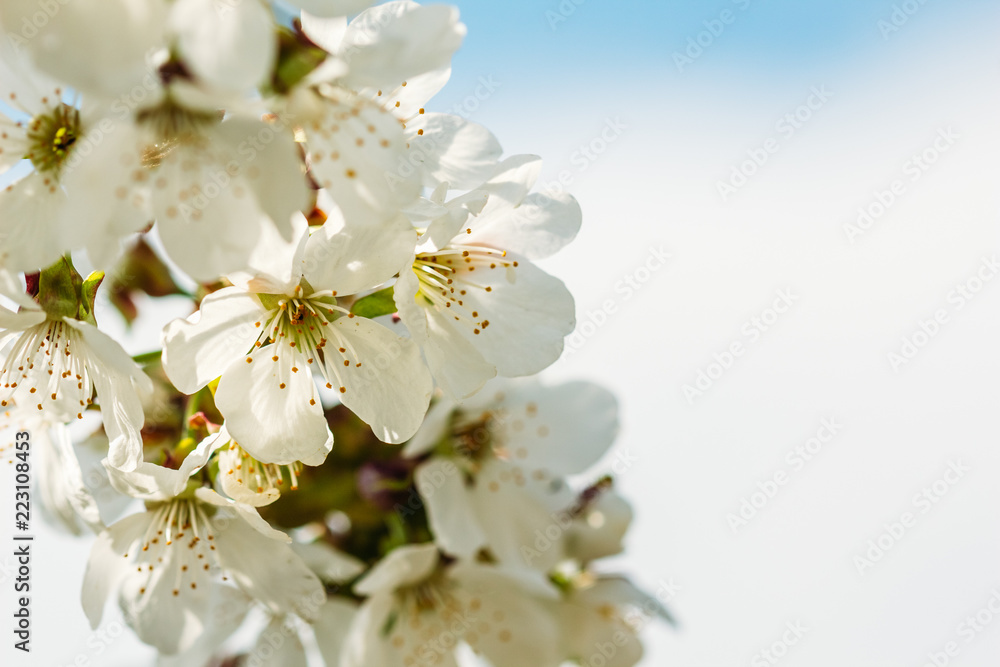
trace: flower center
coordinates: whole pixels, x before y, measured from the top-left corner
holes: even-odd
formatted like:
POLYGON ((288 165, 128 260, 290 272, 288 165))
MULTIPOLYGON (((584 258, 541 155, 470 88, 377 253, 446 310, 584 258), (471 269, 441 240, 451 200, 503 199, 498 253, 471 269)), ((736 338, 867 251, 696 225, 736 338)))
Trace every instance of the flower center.
POLYGON ((233 441, 229 446, 220 456, 220 467, 239 484, 259 494, 265 494, 273 491, 279 493, 283 490, 298 490, 298 475, 302 473, 303 466, 299 461, 289 465, 280 465, 260 462, 254 458, 233 441))
POLYGON ((82 412, 91 402, 93 387, 87 368, 86 347, 79 333, 61 321, 48 320, 27 330, 17 338, 0 371, 0 407, 6 407, 14 398, 23 406, 35 404, 40 412, 47 406, 54 407, 62 414, 76 414, 82 420, 82 412))
POLYGON ((222 119, 222 114, 190 109, 174 102, 169 97, 157 106, 139 110, 136 115, 136 123, 145 126, 151 130, 159 145, 178 140, 183 140, 200 134, 208 126, 220 123, 222 119))
POLYGON ((199 503, 194 500, 175 500, 162 505, 157 509, 144 537, 129 546, 124 558, 134 560, 137 572, 146 578, 139 590, 140 596, 163 582, 174 596, 179 596, 181 591, 197 589, 198 585, 209 578, 213 569, 219 569, 211 522, 199 503))
POLYGON ((498 434, 493 427, 497 415, 492 411, 488 410, 471 419, 458 416, 453 423, 450 442, 456 453, 474 462, 480 462, 492 457, 494 448, 503 445, 498 440, 498 434))
MULTIPOLYGON (((486 247, 477 246, 451 245, 432 253, 423 253, 417 256, 413 268, 419 282, 418 297, 422 297, 425 307, 435 308, 441 312, 447 311, 456 321, 472 329, 473 335, 478 335, 491 324, 478 310, 465 304, 465 298, 474 290, 484 293, 492 292, 492 286, 481 284, 476 277, 498 269, 511 271, 518 266, 518 262, 505 260, 507 252, 486 247)), ((482 299, 481 294, 477 301, 482 299)))
MULTIPOLYGON (((289 378, 291 373, 297 373, 317 365, 326 382, 327 389, 338 385, 340 393, 346 393, 347 389, 343 378, 348 369, 362 368, 362 363, 350 341, 329 324, 343 315, 354 319, 354 314, 335 303, 336 293, 316 293, 309 297, 277 297, 277 303, 254 346, 261 347, 268 345, 276 347, 270 360, 279 365, 276 374, 279 379, 289 378)), ((279 382, 279 389, 286 389, 286 382, 279 382)), ((262 299, 275 299, 269 295, 261 295, 262 299)))
POLYGON ((47 114, 34 116, 27 127, 28 151, 25 157, 31 161, 38 172, 54 172, 58 174, 70 151, 80 135, 80 123, 79 110, 64 103, 54 108, 47 114))

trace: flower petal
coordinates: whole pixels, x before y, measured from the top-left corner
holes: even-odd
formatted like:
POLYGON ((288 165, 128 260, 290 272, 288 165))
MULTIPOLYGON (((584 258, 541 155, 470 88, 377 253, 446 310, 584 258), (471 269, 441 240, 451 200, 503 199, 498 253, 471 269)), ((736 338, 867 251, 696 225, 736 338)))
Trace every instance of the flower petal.
POLYGON ((341 358, 328 349, 326 356, 328 377, 336 376, 344 390, 340 395, 342 403, 370 426, 377 437, 384 442, 394 444, 405 442, 417 431, 425 416, 433 389, 433 382, 417 346, 413 341, 400 337, 381 325, 362 317, 340 317, 331 324, 331 333, 343 342, 348 351, 342 358, 348 364, 341 366, 341 358))
POLYGON ((417 468, 415 475, 416 486, 424 502, 435 541, 445 553, 461 558, 470 559, 486 544, 486 538, 478 523, 478 519, 473 510, 470 496, 463 474, 451 460, 434 458, 417 468))
POLYGON ((142 461, 142 443, 141 430, 145 420, 141 397, 153 393, 152 381, 125 352, 117 342, 95 326, 68 318, 64 318, 65 323, 73 327, 83 335, 84 340, 96 358, 88 367, 100 404, 105 431, 110 441, 109 459, 112 466, 125 470, 134 470, 142 461))
POLYGON ((370 220, 373 224, 396 216, 401 209, 415 202, 419 194, 420 184, 414 166, 406 161, 409 155, 403 130, 398 119, 380 104, 335 87, 319 98, 322 107, 311 122, 306 123, 308 156, 311 174, 320 186, 327 189, 347 219, 358 221, 370 220))
POLYGON ((505 267, 498 263, 495 269, 472 272, 460 271, 454 275, 456 282, 469 289, 462 298, 467 320, 453 324, 456 308, 428 310, 428 316, 437 321, 439 328, 454 326, 461 336, 473 344, 485 360, 495 365, 499 375, 510 377, 536 374, 557 360, 563 350, 565 337, 571 333, 575 325, 575 308, 572 295, 562 282, 526 261, 517 261, 517 268, 512 265, 514 258, 508 254, 505 267))
POLYGON ((133 543, 143 537, 153 518, 153 513, 142 512, 126 517, 109 527, 98 536, 93 545, 84 576, 81 600, 84 611, 94 630, 99 626, 108 597, 133 568, 123 557, 133 543))
POLYGON ((307 360, 286 346, 271 345, 255 349, 249 356, 250 362, 240 361, 233 364, 222 375, 215 397, 217 406, 226 419, 226 426, 233 439, 256 459, 264 463, 289 464, 300 461, 309 465, 320 465, 332 448, 333 440, 307 360))
POLYGON ((85 229, 64 224, 64 212, 68 206, 65 194, 53 184, 51 177, 33 172, 0 191, 0 266, 8 270, 32 272, 48 266, 54 262, 65 252, 83 246, 85 229))
POLYGON ((354 14, 368 7, 373 4, 374 0, 286 0, 288 3, 317 16, 328 17, 342 16, 354 14))
POLYGON ((330 598, 328 602, 321 608, 319 617, 314 625, 314 629, 318 647, 326 665, 336 667, 341 664, 341 656, 350 634, 351 627, 358 612, 358 605, 335 598, 330 598))
POLYGON ((215 291, 204 299, 199 310, 187 318, 174 320, 164 328, 162 361, 165 372, 173 384, 183 393, 192 394, 223 374, 225 370, 249 351, 260 334, 266 312, 256 297, 238 288, 230 287, 215 291))
POLYGON ((492 214, 479 217, 471 227, 473 232, 465 238, 465 242, 500 248, 532 260, 544 259, 554 254, 574 239, 580 230, 582 219, 582 212, 576 199, 567 193, 551 194, 532 193, 526 196, 518 207, 507 209, 494 209, 492 214))
POLYGON ((428 578, 437 567, 440 561, 440 556, 437 546, 432 543, 416 545, 406 545, 393 550, 381 560, 359 581, 353 587, 354 592, 363 596, 371 596, 378 593, 391 592, 399 588, 414 584, 428 578))
POLYGON ((503 149, 494 135, 484 127, 455 115, 436 113, 421 114, 411 123, 406 124, 410 139, 410 154, 422 162, 424 173, 424 185, 430 187, 447 182, 451 188, 463 190, 476 188, 493 174, 503 149))
MULTIPOLYGON (((67 3, 59 3, 57 10, 46 16, 47 21, 34 38, 24 40, 24 45, 40 69, 83 93, 111 99, 144 82, 149 73, 146 59, 147 53, 165 43, 167 3, 157 0, 75 0, 67 3)), ((31 20, 41 10, 37 0, 4 0, 0 5, 0 20, 6 26, 34 25, 31 20)))
POLYGON ((223 529, 217 532, 216 541, 219 563, 248 594, 266 605, 275 613, 294 613, 310 622, 316 619, 326 596, 322 584, 288 545, 265 537, 243 520, 233 520, 223 529))
POLYGON ((269 75, 277 53, 277 41, 271 12, 260 2, 221 3, 214 0, 177 0, 171 9, 170 26, 177 36, 179 50, 195 76, 211 86, 225 91, 242 92, 256 88, 269 75))
POLYGON ((560 477, 582 473, 599 461, 610 449, 619 431, 618 406, 616 397, 602 386, 582 381, 573 381, 551 386, 541 386, 535 381, 504 383, 503 419, 497 422, 501 441, 510 443, 518 464, 528 469, 543 470, 560 477))
POLYGON ((401 214, 376 225, 347 220, 334 212, 325 224, 310 236, 302 263, 302 273, 311 286, 318 290, 335 290, 341 295, 351 295, 380 286, 401 270, 412 258, 417 236, 411 224, 401 214))
POLYGON ((163 467, 149 462, 142 462, 132 471, 123 471, 109 464, 105 466, 108 472, 111 484, 116 490, 131 497, 149 501, 162 501, 171 499, 180 494, 187 486, 191 476, 202 468, 209 460, 214 452, 228 440, 228 435, 217 433, 203 439, 194 450, 188 453, 180 467, 176 469, 163 467))
POLYGON ((458 21, 458 9, 444 5, 421 6, 411 2, 389 2, 364 11, 347 26, 339 56, 349 64, 349 73, 344 79, 344 84, 357 90, 367 87, 393 89, 412 77, 449 66, 453 55, 461 45, 466 32, 465 26, 458 21))

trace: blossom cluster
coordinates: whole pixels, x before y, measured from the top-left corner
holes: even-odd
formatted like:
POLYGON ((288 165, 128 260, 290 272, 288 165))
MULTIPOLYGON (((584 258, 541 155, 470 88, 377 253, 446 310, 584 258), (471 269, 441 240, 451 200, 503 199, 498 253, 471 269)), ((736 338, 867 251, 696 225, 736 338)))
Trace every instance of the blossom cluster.
POLYGON ((84 612, 96 628, 112 598, 139 639, 158 650, 160 665, 295 665, 360 666, 586 664, 601 646, 602 664, 628 667, 642 657, 638 633, 650 615, 668 613, 624 578, 608 573, 600 561, 620 553, 632 513, 609 477, 587 477, 613 444, 619 426, 615 398, 586 381, 549 386, 532 377, 557 360, 575 324, 573 298, 562 282, 535 265, 568 245, 581 227, 581 208, 568 194, 532 192, 542 164, 534 155, 505 156, 496 137, 469 119, 424 109, 446 82, 466 30, 452 6, 358 0, 75 0, 45 9, 33 0, 5 0, 0 6, 0 28, 11 38, 0 46, 0 169, 17 175, 0 195, 0 430, 30 429, 35 436, 42 502, 55 523, 72 532, 97 534, 81 590, 84 612), (166 323, 156 352, 132 357, 99 323, 116 307, 127 323, 157 314, 154 298, 190 299, 191 315, 166 323))

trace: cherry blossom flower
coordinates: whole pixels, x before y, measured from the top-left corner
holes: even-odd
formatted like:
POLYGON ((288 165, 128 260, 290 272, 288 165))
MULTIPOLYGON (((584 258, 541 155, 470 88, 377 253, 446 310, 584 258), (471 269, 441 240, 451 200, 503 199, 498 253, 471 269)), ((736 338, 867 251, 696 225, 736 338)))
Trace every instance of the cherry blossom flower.
POLYGON ((36 302, 22 294, 10 294, 4 294, 17 302, 21 308, 16 312, 0 306, 0 350, 7 349, 0 362, 0 408, 15 404, 25 409, 34 408, 50 423, 82 419, 96 391, 109 441, 109 456, 112 465, 126 470, 135 468, 142 459, 142 443, 140 432, 144 419, 140 395, 153 391, 151 381, 115 341, 92 324, 69 317, 48 315, 36 302))
POLYGON ((189 650, 201 635, 221 600, 219 588, 234 584, 276 613, 296 613, 312 620, 310 599, 324 595, 319 581, 289 547, 290 537, 270 527, 252 508, 226 499, 193 480, 223 440, 225 434, 215 434, 202 441, 176 471, 145 462, 132 472, 111 471, 112 483, 122 492, 146 502, 146 511, 125 517, 102 532, 93 548, 84 579, 83 606, 93 627, 99 626, 106 600, 117 591, 125 619, 141 639, 168 655, 189 650))
POLYGON ((547 388, 532 380, 497 382, 460 405, 443 398, 433 406, 423 426, 403 451, 408 456, 436 453, 417 469, 416 483, 425 501, 435 538, 444 552, 469 559, 485 547, 504 567, 547 572, 566 556, 563 538, 577 529, 575 520, 586 509, 562 481, 563 476, 582 473, 596 463, 608 450, 619 428, 615 398, 599 386, 583 382, 571 382, 547 388))
POLYGON ((529 194, 540 169, 540 160, 531 156, 515 156, 503 162, 491 179, 477 189, 489 197, 478 215, 466 205, 468 216, 455 215, 455 207, 448 208, 425 229, 410 271, 401 273, 394 292, 400 318, 423 349, 437 384, 457 399, 471 395, 493 376, 513 377, 534 374, 554 362, 563 351, 564 339, 575 327, 574 300, 562 282, 536 267, 531 261, 551 255, 575 237, 580 225, 580 208, 569 195, 529 194))
POLYGON ((543 602, 554 598, 554 590, 487 566, 462 562, 445 564, 434 545, 408 545, 392 551, 354 586, 354 592, 368 597, 354 620, 341 660, 342 667, 429 665, 455 665, 455 649, 461 643, 466 644, 496 667, 519 667, 528 664, 539 667, 555 667, 561 663, 553 638, 558 632, 556 621, 543 602))
MULTIPOLYGON (((164 364, 170 378, 180 390, 191 394, 221 375, 215 398, 233 438, 258 461, 286 465, 299 461, 313 466, 322 462, 333 443, 313 377, 314 371, 384 442, 399 443, 409 438, 418 429, 431 397, 432 381, 415 345, 386 328, 339 305, 336 298, 360 293, 383 284, 405 261, 413 237, 375 226, 331 219, 311 237, 303 232, 292 259, 277 252, 275 262, 284 275, 258 273, 241 285, 219 290, 205 299, 200 310, 186 320, 174 320, 164 331, 164 364)), ((395 226, 406 230, 407 223, 397 219, 395 226)))

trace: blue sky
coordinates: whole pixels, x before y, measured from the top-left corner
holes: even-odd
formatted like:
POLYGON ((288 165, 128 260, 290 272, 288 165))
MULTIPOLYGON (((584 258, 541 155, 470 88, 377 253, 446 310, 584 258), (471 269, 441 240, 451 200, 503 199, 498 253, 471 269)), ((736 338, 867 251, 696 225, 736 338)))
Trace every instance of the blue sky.
MULTIPOLYGON (((652 87, 677 81, 679 73, 672 56, 706 28, 703 22, 717 20, 726 9, 732 12, 731 21, 684 74, 690 77, 720 69, 737 76, 769 80, 798 75, 805 70, 828 70, 861 65, 912 25, 926 21, 945 28, 949 23, 966 21, 970 14, 996 18, 996 3, 986 0, 908 0, 916 9, 902 30, 885 40, 878 21, 889 19, 903 0, 714 0, 703 2, 620 0, 577 0, 514 0, 507 2, 485 2, 481 0, 457 0, 470 35, 456 59, 451 91, 461 91, 486 72, 510 80, 526 79, 560 88, 565 84, 589 86, 592 95, 613 95, 617 84, 641 81, 652 87)), ((447 100, 447 89, 440 100, 447 100)))

